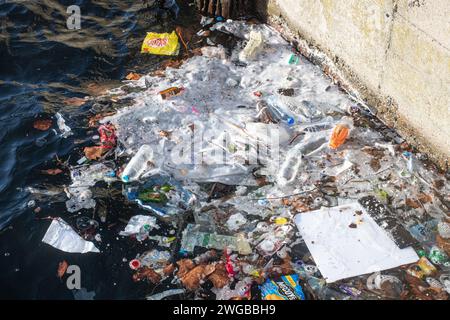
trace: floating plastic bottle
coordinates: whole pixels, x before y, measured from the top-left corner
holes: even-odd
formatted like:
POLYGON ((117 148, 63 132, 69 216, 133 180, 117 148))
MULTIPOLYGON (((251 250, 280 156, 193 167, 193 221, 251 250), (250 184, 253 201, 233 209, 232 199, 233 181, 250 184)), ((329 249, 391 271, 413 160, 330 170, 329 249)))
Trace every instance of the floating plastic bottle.
POLYGON ((288 152, 285 160, 281 166, 276 180, 280 186, 285 186, 289 184, 294 182, 297 176, 302 163, 302 156, 311 154, 321 149, 321 148, 326 142, 326 138, 322 136, 315 136, 314 138, 308 141, 299 143, 292 148, 288 152))
POLYGON ((343 117, 341 121, 334 128, 330 139, 329 146, 332 149, 336 149, 345 143, 353 126, 353 122, 350 118, 346 117, 343 117))
POLYGON ((142 145, 138 152, 136 154, 130 161, 126 167, 122 174, 122 181, 126 183, 138 180, 140 176, 150 168, 152 167, 153 155, 153 149, 148 145, 142 145))
POLYGON ((273 118, 278 120, 288 125, 289 126, 293 126, 296 122, 294 116, 292 116, 289 112, 284 109, 278 101, 277 97, 273 96, 272 96, 267 99, 267 107, 273 118))

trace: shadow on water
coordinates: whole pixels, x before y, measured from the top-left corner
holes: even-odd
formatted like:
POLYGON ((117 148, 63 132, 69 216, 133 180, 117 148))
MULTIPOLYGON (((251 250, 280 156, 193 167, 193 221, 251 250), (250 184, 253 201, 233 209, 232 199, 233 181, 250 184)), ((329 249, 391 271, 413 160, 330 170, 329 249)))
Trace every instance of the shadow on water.
MULTIPOLYGON (((0 236, 0 298, 43 299, 72 299, 73 295, 56 276, 57 263, 65 259, 72 264, 78 264, 83 271, 83 286, 96 293, 96 298, 140 298, 139 290, 131 280, 131 276, 120 267, 124 255, 121 250, 105 249, 103 254, 73 255, 60 252, 40 242, 49 224, 48 220, 37 220, 32 208, 27 207, 31 198, 26 186, 44 186, 61 191, 65 178, 54 178, 41 175, 38 170, 55 161, 55 157, 67 158, 77 140, 87 139, 81 123, 86 116, 86 108, 67 107, 63 101, 70 97, 82 97, 93 94, 97 84, 109 86, 116 85, 129 70, 145 73, 156 67, 163 58, 140 55, 140 47, 146 31, 168 31, 173 28, 173 21, 156 19, 153 0, 28 0, 0 1, 0 128, 0 236), (64 140, 58 135, 57 126, 53 124, 52 129, 44 132, 33 129, 33 122, 38 117, 51 117, 56 112, 60 112, 76 135, 64 140), (81 8, 81 30, 69 30, 66 25, 67 7, 74 4, 81 8)), ((188 0, 182 4, 182 15, 177 24, 189 23, 193 15, 188 0)), ((51 205, 51 214, 64 216, 65 206, 63 201, 51 205)), ((50 205, 44 201, 37 203, 44 212, 50 205)))

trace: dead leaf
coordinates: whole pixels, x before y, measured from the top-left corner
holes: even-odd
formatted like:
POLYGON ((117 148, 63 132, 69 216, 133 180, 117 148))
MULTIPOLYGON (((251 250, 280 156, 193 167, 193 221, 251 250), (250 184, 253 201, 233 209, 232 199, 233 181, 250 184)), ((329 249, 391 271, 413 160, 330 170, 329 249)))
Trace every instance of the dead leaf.
POLYGON ((200 284, 200 281, 204 278, 205 266, 206 265, 201 265, 197 266, 180 279, 183 285, 189 290, 193 291, 199 288, 200 284))
POLYGON ((60 278, 61 279, 64 275, 65 274, 68 267, 68 263, 64 260, 63 261, 59 263, 57 273, 58 278, 60 278))
POLYGON ((418 200, 422 203, 430 203, 434 200, 433 199, 430 195, 424 193, 420 193, 418 197, 418 200))
POLYGON ((171 132, 163 130, 162 129, 159 133, 160 137, 164 137, 168 139, 170 139, 171 135, 171 132))
POLYGON ((445 185, 445 181, 443 180, 437 180, 433 181, 433 184, 434 188, 438 189, 438 190, 443 188, 445 185))
POLYGON ((41 172, 42 174, 53 175, 58 175, 62 173, 63 171, 61 169, 57 168, 53 169, 51 169, 43 170, 41 172))
POLYGON ((420 203, 416 200, 409 198, 407 198, 405 203, 408 207, 416 209, 421 207, 420 203))
POLYGON ((38 130, 43 131, 47 131, 52 125, 53 121, 49 119, 47 120, 37 120, 33 123, 33 127, 38 130))
POLYGON ((157 71, 153 71, 151 74, 152 76, 157 77, 165 77, 165 71, 163 70, 155 70, 157 71))
POLYGON ((380 161, 378 158, 372 158, 370 162, 370 166, 372 169, 372 170, 376 172, 380 170, 381 166, 380 161))
POLYGON ((444 250, 447 254, 448 255, 450 255, 450 239, 446 239, 442 237, 439 235, 437 235, 436 238, 437 245, 444 250))
POLYGON ((130 72, 126 77, 127 80, 139 80, 141 77, 141 75, 137 73, 130 72))
POLYGON ((194 262, 190 259, 182 259, 177 262, 178 267, 177 277, 181 279, 184 276, 191 270, 195 267, 195 266, 194 262))
POLYGON ((133 275, 133 281, 138 282, 143 280, 146 279, 152 283, 154 284, 158 284, 161 280, 161 276, 152 269, 148 267, 144 267, 140 269, 133 275))
POLYGON ((173 274, 171 273, 173 273, 175 269, 175 265, 173 264, 174 263, 170 264, 165 267, 164 267, 163 271, 164 275, 169 276, 173 274))
POLYGON ((91 83, 89 84, 88 84, 86 89, 87 89, 90 95, 98 96, 106 94, 109 89, 109 86, 105 84, 91 83))
POLYGON ((101 120, 106 117, 114 115, 116 112, 114 111, 112 112, 108 112, 95 115, 89 118, 89 122, 88 123, 89 127, 97 127, 100 120, 101 120))
POLYGON ((196 48, 192 50, 191 49, 191 53, 195 56, 202 56, 203 54, 201 49, 203 48, 196 48))
POLYGON ((84 153, 87 159, 92 160, 97 160, 103 156, 103 154, 108 150, 100 146, 94 146, 92 147, 85 147, 84 149, 84 153))
POLYGON ((213 283, 214 287, 220 289, 224 287, 229 283, 230 279, 226 271, 225 265, 222 263, 215 265, 215 269, 213 273, 209 275, 208 279, 213 283))
POLYGON ((169 60, 162 63, 162 68, 166 69, 166 68, 170 67, 171 68, 177 69, 181 67, 181 65, 185 62, 182 60, 169 60))
POLYGON ((213 264, 206 265, 204 272, 204 276, 207 277, 213 273, 214 271, 215 273, 216 268, 216 264, 213 263, 213 264))
POLYGON ((292 267, 292 265, 290 257, 286 257, 288 258, 283 259, 281 264, 277 264, 270 268, 269 272, 268 273, 273 276, 277 276, 286 275, 292 274, 294 271, 292 267))
POLYGON ((79 107, 85 104, 86 103, 86 99, 84 98, 73 97, 71 98, 66 99, 62 102, 65 104, 71 106, 79 107))

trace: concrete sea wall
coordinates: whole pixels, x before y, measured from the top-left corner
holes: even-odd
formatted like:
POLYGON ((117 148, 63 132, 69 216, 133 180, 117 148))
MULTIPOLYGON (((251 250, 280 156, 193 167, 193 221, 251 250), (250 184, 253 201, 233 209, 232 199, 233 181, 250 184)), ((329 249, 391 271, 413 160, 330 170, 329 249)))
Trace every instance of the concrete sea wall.
MULTIPOLYGON (((329 61, 337 71, 337 76, 359 97, 376 111, 377 115, 389 125, 396 128, 405 138, 422 152, 426 153, 443 168, 448 168, 450 154, 450 0, 256 0, 257 10, 271 22, 286 24, 294 38, 326 56, 321 62, 329 61)), ((325 62, 322 67, 329 67, 325 62)))

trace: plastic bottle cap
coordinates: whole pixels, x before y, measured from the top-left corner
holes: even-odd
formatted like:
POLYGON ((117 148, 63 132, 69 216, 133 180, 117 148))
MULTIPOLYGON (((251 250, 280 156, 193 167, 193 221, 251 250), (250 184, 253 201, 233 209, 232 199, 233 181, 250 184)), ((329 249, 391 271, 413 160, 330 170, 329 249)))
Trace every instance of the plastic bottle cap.
POLYGON ((139 260, 135 259, 134 259, 129 262, 129 265, 132 270, 136 270, 140 268, 141 266, 141 264, 139 260))
POLYGON ((288 117, 287 119, 287 123, 290 127, 291 126, 295 124, 295 119, 291 117, 288 117))
POLYGON ((129 176, 125 175, 127 176, 123 176, 122 179, 124 182, 129 182, 130 179, 129 176))

